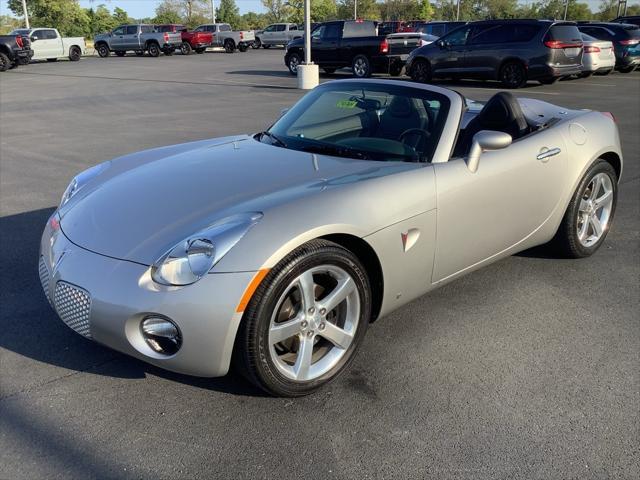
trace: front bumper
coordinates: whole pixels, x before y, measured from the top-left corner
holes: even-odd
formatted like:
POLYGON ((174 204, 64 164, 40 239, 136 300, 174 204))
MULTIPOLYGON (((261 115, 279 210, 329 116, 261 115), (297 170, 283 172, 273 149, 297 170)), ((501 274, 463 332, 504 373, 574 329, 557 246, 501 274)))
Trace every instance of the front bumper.
POLYGON ((109 347, 162 368, 184 374, 208 377, 225 375, 228 370, 235 337, 242 314, 235 311, 238 303, 255 272, 209 274, 196 283, 186 287, 161 287, 151 280, 149 267, 135 263, 106 257, 89 251, 74 244, 63 234, 55 214, 45 228, 41 241, 39 271, 42 285, 50 304, 67 325, 84 336, 109 347), (158 315, 170 318, 180 329, 182 336, 182 347, 175 355, 168 357, 157 353, 150 349, 142 337, 140 323, 149 315, 158 315))

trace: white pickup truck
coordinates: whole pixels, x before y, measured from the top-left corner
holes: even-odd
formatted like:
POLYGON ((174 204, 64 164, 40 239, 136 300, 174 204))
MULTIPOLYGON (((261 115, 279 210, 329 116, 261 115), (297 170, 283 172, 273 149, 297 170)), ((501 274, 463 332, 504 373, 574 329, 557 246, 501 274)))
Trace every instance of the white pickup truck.
POLYGON ((62 37, 57 29, 51 28, 34 28, 30 29, 16 29, 11 34, 29 36, 31 41, 31 48, 35 52, 31 60, 40 60, 55 61, 59 58, 67 57, 72 61, 78 61, 86 52, 86 45, 84 37, 62 37))

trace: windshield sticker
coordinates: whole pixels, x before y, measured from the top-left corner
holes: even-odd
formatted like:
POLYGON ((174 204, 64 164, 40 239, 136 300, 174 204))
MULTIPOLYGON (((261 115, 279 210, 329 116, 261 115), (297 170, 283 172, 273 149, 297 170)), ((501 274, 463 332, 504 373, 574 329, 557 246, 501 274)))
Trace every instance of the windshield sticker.
POLYGON ((336 105, 338 108, 349 109, 355 108, 357 104, 357 100, 339 100, 336 105))

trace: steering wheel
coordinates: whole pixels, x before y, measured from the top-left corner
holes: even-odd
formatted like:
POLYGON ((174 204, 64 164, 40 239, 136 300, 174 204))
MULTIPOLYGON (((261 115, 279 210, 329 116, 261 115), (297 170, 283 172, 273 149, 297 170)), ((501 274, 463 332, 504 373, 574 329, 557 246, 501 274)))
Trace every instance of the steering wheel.
POLYGON ((426 144, 430 137, 430 133, 422 129, 418 128, 410 128, 401 133, 399 137, 399 141, 411 147, 415 150, 417 150, 417 148, 421 143, 421 139, 426 144), (415 143, 412 143, 405 141, 405 137, 411 136, 411 134, 419 138, 415 143))

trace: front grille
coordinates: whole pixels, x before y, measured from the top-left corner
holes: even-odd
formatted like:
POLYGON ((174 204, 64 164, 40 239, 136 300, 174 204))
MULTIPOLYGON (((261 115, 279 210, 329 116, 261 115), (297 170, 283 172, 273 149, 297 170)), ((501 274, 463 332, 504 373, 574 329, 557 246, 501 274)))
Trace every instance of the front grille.
POLYGON ((54 296, 54 305, 58 314, 65 324, 78 333, 87 338, 92 338, 90 330, 90 322, 91 298, 89 293, 78 287, 62 281, 58 281, 56 285, 54 296))
POLYGON ((43 256, 40 256, 39 265, 39 276, 41 284, 48 302, 51 304, 51 300, 50 298, 49 291, 50 275, 43 256))

